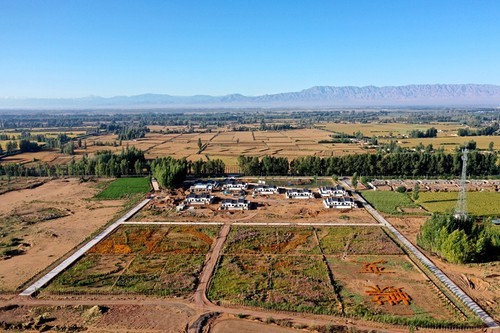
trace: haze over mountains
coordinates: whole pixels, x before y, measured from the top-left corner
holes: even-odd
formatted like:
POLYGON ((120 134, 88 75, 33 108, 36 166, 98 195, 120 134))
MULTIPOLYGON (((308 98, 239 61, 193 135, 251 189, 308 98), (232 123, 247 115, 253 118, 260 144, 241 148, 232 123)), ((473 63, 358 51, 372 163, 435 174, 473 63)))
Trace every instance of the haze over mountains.
POLYGON ((389 86, 382 87, 370 86, 359 87, 349 86, 340 87, 330 86, 317 86, 297 92, 292 92, 254 96, 246 96, 239 94, 233 94, 222 96, 199 95, 191 96, 173 96, 165 94, 146 94, 131 96, 119 96, 107 98, 96 96, 77 98, 48 99, 30 98, 25 99, 9 98, 0 99, 0 108, 5 109, 9 108, 22 109, 35 108, 39 109, 54 108, 165 108, 202 108, 275 107, 303 108, 312 107, 336 107, 351 106, 355 107, 370 106, 390 107, 407 106, 500 106, 500 86, 496 85, 476 84, 426 84, 424 85, 389 86))

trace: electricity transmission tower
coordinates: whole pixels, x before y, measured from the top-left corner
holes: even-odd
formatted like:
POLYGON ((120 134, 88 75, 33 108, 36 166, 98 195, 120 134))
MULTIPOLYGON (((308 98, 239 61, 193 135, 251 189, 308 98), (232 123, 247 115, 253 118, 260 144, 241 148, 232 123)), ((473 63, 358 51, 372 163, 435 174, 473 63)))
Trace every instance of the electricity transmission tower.
POLYGON ((463 161, 461 177, 459 184, 459 194, 457 204, 455 211, 455 218, 465 219, 467 216, 467 209, 466 184, 467 158, 468 149, 466 148, 462 150, 463 155, 462 156, 462 161, 463 161))

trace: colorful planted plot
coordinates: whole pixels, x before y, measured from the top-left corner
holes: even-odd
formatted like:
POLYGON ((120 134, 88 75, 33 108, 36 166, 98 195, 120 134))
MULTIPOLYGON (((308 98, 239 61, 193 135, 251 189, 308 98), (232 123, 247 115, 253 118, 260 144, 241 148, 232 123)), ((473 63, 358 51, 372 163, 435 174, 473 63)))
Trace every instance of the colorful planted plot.
POLYGON ((247 227, 233 227, 227 239, 224 251, 212 281, 208 294, 211 300, 226 305, 241 305, 254 306, 270 309, 361 317, 367 319, 409 325, 427 326, 452 325, 457 326, 478 325, 475 318, 462 322, 463 315, 447 298, 440 294, 424 274, 419 271, 396 244, 389 238, 381 227, 357 227, 345 226, 339 227, 305 228, 247 227))
POLYGON ((403 255, 384 255, 382 260, 380 255, 360 255, 344 257, 338 256, 327 256, 329 268, 333 271, 336 280, 340 287, 340 291, 345 311, 347 315, 363 316, 367 318, 379 319, 386 315, 391 317, 385 318, 393 322, 400 322, 405 318, 408 322, 421 323, 454 322, 461 323, 460 314, 448 300, 438 296, 430 281, 403 255))
POLYGON ((224 251, 227 254, 313 254, 320 254, 312 228, 295 228, 273 227, 250 228, 246 227, 233 227, 228 237, 224 251))
POLYGON ((55 279, 45 290, 52 292, 127 293, 154 294, 168 296, 185 297, 194 291, 206 255, 218 231, 218 227, 208 227, 204 228, 187 226, 160 227, 122 227, 94 247, 81 259, 73 266, 55 279))
POLYGON ((402 250, 387 236, 381 227, 374 226, 372 227, 343 227, 319 228, 317 231, 321 247, 326 255, 343 253, 351 255, 378 254, 382 255, 391 254, 403 254, 402 250))
POLYGON ((317 313, 338 313, 338 306, 333 288, 329 282, 327 270, 319 256, 277 255, 256 256, 252 255, 225 255, 221 261, 209 292, 210 299, 214 301, 226 301, 231 303, 263 307, 269 309, 312 312, 317 313))

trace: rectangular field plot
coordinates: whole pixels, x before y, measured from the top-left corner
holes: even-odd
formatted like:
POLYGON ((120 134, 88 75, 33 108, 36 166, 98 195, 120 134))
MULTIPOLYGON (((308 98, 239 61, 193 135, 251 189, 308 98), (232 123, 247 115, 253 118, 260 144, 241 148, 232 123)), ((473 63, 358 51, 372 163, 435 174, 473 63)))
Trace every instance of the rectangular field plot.
POLYGON ((325 255, 345 253, 346 254, 379 254, 383 255, 392 254, 403 254, 402 250, 387 236, 381 227, 376 226, 372 227, 360 227, 340 226, 329 228, 319 228, 317 231, 321 247, 325 255))
POLYGON ((187 297, 195 290, 199 275, 206 256, 218 232, 219 227, 166 226, 144 227, 121 227, 105 239, 89 250, 87 254, 71 267, 56 278, 45 290, 51 293, 92 293, 115 294, 126 293, 153 294, 166 296, 187 297))
POLYGON ((140 193, 146 193, 150 191, 150 183, 148 178, 118 178, 109 184, 103 191, 96 195, 96 199, 119 199, 124 198, 128 196, 140 193))
POLYGON ((269 309, 273 309, 322 313, 336 313, 338 308, 333 287, 329 282, 327 270, 320 256, 276 255, 264 255, 260 256, 250 255, 225 255, 220 262, 209 293, 209 298, 213 301, 224 301, 234 304, 239 304, 263 307, 269 309))
POLYGON ((224 252, 226 254, 320 254, 319 248, 312 228, 297 228, 275 227, 233 227, 226 241, 224 252))
POLYGON ((225 245, 224 253, 219 262, 208 293, 210 300, 226 306, 254 306, 268 309, 338 315, 399 324, 435 327, 450 325, 456 327, 478 324, 474 318, 463 321, 464 316, 411 261, 398 245, 394 243, 381 227, 351 226, 327 227, 249 227, 239 226, 232 228, 225 245))
POLYGON ((340 293, 346 314, 351 315, 377 316, 388 315, 396 317, 411 318, 411 320, 433 322, 459 320, 459 315, 452 305, 413 264, 405 255, 369 255, 363 256, 357 255, 347 257, 343 259, 339 256, 327 256, 328 264, 333 273, 336 281, 339 285, 340 293))

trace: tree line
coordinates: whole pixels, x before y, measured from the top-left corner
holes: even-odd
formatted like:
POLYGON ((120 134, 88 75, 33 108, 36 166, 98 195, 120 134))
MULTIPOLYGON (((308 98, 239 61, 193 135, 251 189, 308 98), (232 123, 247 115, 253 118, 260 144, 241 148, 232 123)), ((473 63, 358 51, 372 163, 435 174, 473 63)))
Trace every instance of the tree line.
POLYGON ((498 132, 499 128, 499 123, 495 123, 492 125, 480 128, 476 130, 473 130, 469 128, 462 128, 458 129, 458 135, 461 136, 487 136, 494 135, 498 132))
MULTIPOLYGON (((175 169, 166 167, 167 164, 163 163, 161 158, 153 161, 146 161, 143 151, 132 146, 123 149, 118 153, 113 153, 111 150, 99 151, 91 158, 85 153, 80 160, 72 159, 69 163, 52 165, 45 163, 31 163, 26 165, 10 163, 0 165, 0 176, 5 175, 9 177, 31 176, 52 177, 76 176, 79 177, 91 176, 104 177, 117 177, 135 175, 144 175, 149 174, 153 169, 153 165, 157 173, 164 165, 166 174, 175 169)), ((196 176, 202 176, 224 174, 225 170, 225 165, 223 161, 218 159, 206 161, 189 161, 184 158, 180 159, 175 159, 168 156, 168 161, 177 165, 185 165, 185 171, 181 178, 189 174, 196 176)))
POLYGON ((450 262, 455 263, 481 262, 496 261, 500 260, 500 232, 490 222, 486 220, 481 223, 476 223, 474 217, 460 218, 456 218, 450 214, 435 214, 432 218, 426 221, 421 228, 417 240, 418 245, 436 254, 450 262))
POLYGON ((409 133, 409 137, 412 138, 428 138, 437 137, 437 129, 433 127, 432 127, 424 131, 417 130, 413 130, 409 133))
MULTIPOLYGON (((256 157, 240 156, 238 162, 241 173, 251 176, 267 176, 280 175, 303 176, 313 176, 352 175, 356 173, 360 175, 380 176, 415 177, 429 176, 433 177, 440 176, 458 176, 461 171, 461 152, 447 154, 440 150, 438 151, 401 152, 390 153, 358 154, 330 157, 307 156, 296 158, 290 161, 285 157, 278 157, 268 156, 261 158, 256 157)), ((486 152, 470 151, 468 157, 468 175, 473 176, 485 176, 498 174, 497 157, 496 152, 486 152)))

